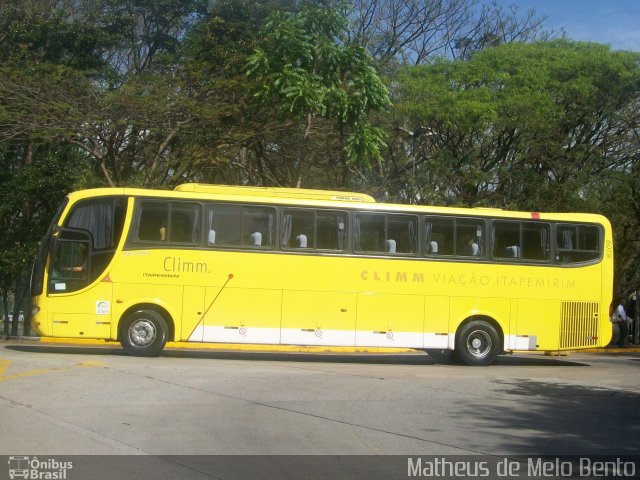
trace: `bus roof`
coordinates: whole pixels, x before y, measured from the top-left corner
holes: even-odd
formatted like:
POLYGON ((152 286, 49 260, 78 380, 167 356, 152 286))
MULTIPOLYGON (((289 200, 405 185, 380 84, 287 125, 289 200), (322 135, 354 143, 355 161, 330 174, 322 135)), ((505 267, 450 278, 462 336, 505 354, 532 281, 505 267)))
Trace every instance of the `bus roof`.
POLYGON ((272 187, 238 186, 205 184, 197 183, 187 183, 176 186, 175 191, 228 195, 237 195, 259 197, 273 197, 297 199, 312 200, 338 201, 372 203, 376 202, 372 196, 366 194, 351 192, 294 188, 272 187))

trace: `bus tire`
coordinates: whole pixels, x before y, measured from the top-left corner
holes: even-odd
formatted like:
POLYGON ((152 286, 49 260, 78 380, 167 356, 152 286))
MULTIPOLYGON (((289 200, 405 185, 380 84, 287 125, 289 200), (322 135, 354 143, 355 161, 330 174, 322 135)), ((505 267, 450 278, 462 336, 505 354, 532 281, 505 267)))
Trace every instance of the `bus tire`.
POLYGON ((123 348, 129 355, 151 357, 160 355, 167 341, 168 335, 168 327, 165 318, 159 313, 153 310, 139 310, 132 313, 125 318, 121 325, 120 332, 120 341, 123 348))
POLYGON ((493 325, 483 320, 472 320, 461 327, 456 337, 456 350, 459 357, 465 364, 472 366, 484 366, 489 365, 495 361, 500 351, 500 336, 493 325))

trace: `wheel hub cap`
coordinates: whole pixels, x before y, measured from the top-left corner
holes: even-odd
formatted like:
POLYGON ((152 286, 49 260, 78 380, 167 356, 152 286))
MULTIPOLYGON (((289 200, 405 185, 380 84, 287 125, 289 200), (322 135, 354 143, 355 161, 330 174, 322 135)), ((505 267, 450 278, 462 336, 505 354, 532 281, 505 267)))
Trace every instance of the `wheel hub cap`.
POLYGON ((133 343, 140 346, 146 346, 150 344, 154 341, 156 335, 156 331, 155 327, 151 321, 147 320, 139 320, 131 325, 130 330, 130 338, 133 343))
POLYGON ((474 357, 478 358, 482 358, 488 355, 492 348, 492 341, 490 336, 486 332, 479 330, 472 333, 469 337, 467 343, 467 349, 474 357))

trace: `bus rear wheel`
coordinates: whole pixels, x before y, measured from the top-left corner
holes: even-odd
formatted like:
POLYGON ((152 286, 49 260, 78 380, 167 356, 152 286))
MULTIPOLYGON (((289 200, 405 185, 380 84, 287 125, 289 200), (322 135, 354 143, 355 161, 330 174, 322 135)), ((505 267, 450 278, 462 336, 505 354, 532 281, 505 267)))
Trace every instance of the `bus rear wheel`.
POLYGON ((493 325, 483 320, 473 320, 462 326, 456 337, 456 351, 460 359, 468 365, 475 366, 483 366, 488 365, 494 362, 498 355, 500 350, 500 337, 497 331, 493 325))
POLYGON ((168 331, 167 323, 163 316, 154 310, 138 310, 127 316, 121 325, 120 332, 120 341, 123 348, 128 354, 136 356, 144 356, 148 357, 157 356, 161 353, 167 341, 168 331))

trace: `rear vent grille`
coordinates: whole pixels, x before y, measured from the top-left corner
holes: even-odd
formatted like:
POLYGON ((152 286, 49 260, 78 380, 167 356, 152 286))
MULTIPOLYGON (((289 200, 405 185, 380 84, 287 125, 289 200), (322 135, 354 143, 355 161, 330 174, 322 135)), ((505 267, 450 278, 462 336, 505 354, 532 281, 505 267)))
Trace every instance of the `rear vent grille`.
POLYGON ((595 302, 562 302, 562 313, 560 331, 560 348, 565 349, 570 348, 589 347, 597 345, 599 318, 599 304, 595 302))

